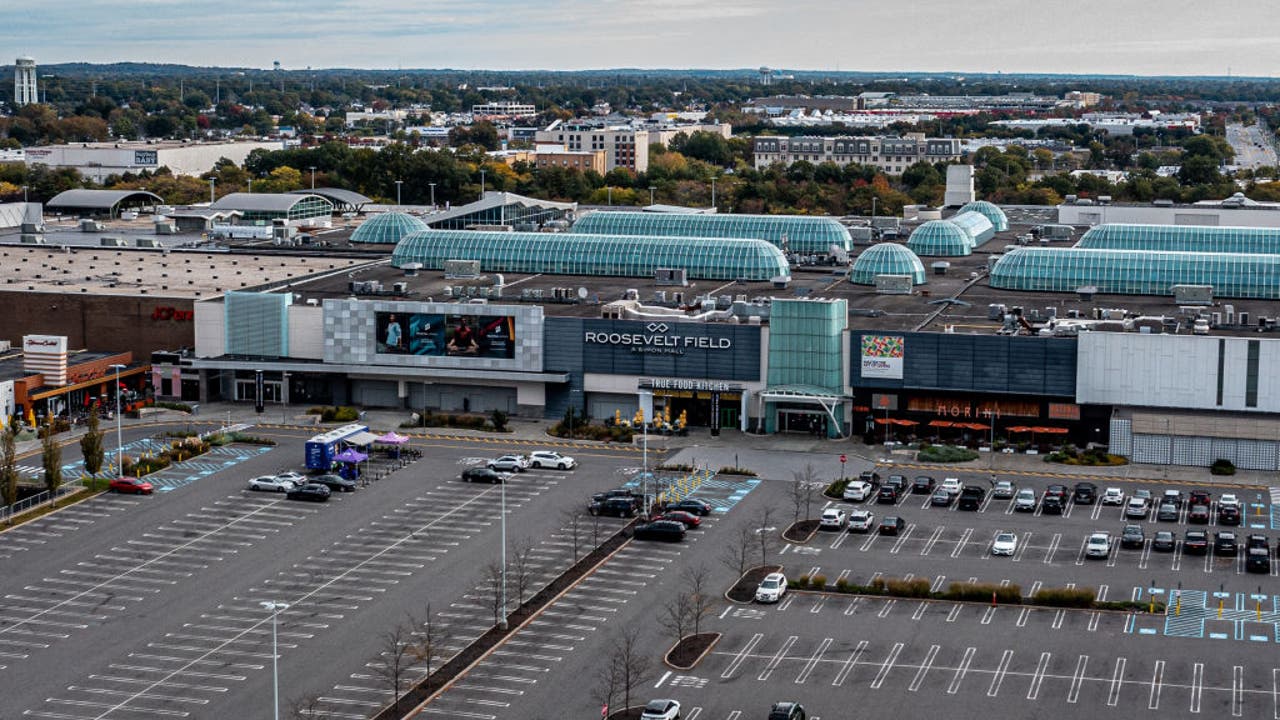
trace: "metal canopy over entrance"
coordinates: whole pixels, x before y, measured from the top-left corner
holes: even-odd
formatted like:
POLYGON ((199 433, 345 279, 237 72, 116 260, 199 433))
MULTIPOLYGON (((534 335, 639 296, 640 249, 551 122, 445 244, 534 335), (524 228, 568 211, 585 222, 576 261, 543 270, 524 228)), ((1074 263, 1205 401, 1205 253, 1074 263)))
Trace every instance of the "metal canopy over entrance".
MULTIPOLYGON (((837 428, 839 436, 843 439, 850 436, 843 431, 844 424, 835 411, 850 398, 819 387, 803 386, 778 386, 765 389, 758 395, 762 402, 800 404, 817 406, 833 428, 837 428)), ((777 412, 785 412, 780 408, 777 412)))

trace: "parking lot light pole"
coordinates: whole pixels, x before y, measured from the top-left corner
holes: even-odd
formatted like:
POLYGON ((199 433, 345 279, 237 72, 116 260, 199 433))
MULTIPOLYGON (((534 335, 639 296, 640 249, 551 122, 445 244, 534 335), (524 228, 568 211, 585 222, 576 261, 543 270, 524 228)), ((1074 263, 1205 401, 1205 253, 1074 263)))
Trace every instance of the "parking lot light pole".
POLYGON ((506 630, 508 626, 507 617, 506 575, 507 571, 506 546, 506 521, 505 498, 505 488, 507 479, 503 478, 500 484, 501 509, 500 513, 501 537, 501 603, 502 609, 499 629, 506 630))
POLYGON ((117 441, 116 465, 117 477, 123 477, 122 452, 121 407, 120 370, 126 366, 118 363, 108 366, 115 370, 116 409, 117 441))
POLYGON ((260 606, 272 613, 272 632, 273 686, 273 720, 279 720, 279 690, 278 667, 277 624, 278 613, 289 608, 289 604, 273 601, 261 601, 260 606))

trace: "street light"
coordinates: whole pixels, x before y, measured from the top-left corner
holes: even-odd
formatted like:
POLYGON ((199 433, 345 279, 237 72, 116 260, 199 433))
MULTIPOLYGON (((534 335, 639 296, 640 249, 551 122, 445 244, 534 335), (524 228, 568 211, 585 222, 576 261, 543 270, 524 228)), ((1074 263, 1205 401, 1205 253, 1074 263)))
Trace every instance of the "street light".
POLYGON ((28 192, 29 188, 27 185, 23 185, 22 188, 24 196, 24 203, 28 203, 28 192))
POLYGON ((485 180, 486 170, 482 168, 480 170, 481 178, 480 199, 483 200, 485 193, 485 180))
POLYGON ((315 191, 315 174, 316 166, 309 166, 311 177, 311 190, 315 191))
POLYGON ((654 203, 654 198, 655 186, 650 185, 648 189, 650 196, 650 205, 652 206, 654 203))
POLYGON ((395 180, 394 182, 396 186, 397 192, 397 206, 401 206, 401 188, 403 181, 401 180, 395 180))
POLYGON ((279 692, 278 669, 277 630, 277 621, 278 613, 282 610, 287 610, 291 605, 274 601, 262 601, 258 603, 265 609, 272 613, 273 685, 273 720, 279 720, 279 692))
POLYGON ((437 183, 431 182, 433 183, 429 183, 430 193, 430 198, 432 209, 435 210, 436 206, 435 196, 434 189, 437 183))
POLYGON ((501 510, 500 515, 501 523, 501 603, 502 609, 499 629, 504 630, 508 629, 507 612, 507 587, 506 530, 505 489, 507 479, 503 478, 500 484, 501 510))
POLYGON ((113 364, 108 367, 115 370, 116 409, 117 441, 116 466, 118 477, 123 477, 122 452, 121 407, 120 370, 126 367, 124 364, 113 364))
POLYGON ((871 216, 874 226, 874 219, 876 215, 876 206, 878 201, 878 197, 874 196, 872 198, 872 211, 871 216))
POLYGON ((717 178, 713 176, 711 179, 711 207, 714 208, 716 207, 716 186, 717 178))
POLYGON ((210 204, 212 205, 215 201, 215 190, 216 178, 210 176, 209 180, 210 194, 210 204))

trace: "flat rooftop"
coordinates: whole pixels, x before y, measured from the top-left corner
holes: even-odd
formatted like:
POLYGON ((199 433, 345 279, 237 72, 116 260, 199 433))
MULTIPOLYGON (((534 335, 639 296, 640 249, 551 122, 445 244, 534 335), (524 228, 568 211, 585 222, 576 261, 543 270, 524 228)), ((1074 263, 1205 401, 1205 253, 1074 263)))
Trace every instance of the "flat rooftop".
POLYGON ((0 245, 0 292, 41 292, 95 295, 163 297, 195 300, 221 295, 224 291, 248 289, 327 272, 339 271, 366 261, 350 258, 309 257, 289 255, 183 251, 165 252, 160 250, 98 247, 92 248, 0 245))

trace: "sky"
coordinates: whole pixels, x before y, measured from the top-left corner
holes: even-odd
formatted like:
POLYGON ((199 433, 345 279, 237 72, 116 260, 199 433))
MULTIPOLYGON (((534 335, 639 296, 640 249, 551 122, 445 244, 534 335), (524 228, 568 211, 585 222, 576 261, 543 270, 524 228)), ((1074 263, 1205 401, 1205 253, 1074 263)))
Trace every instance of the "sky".
POLYGON ((491 0, 211 0, 30 0, 23 12, 6 12, 0 27, 0 44, 11 56, 30 55, 43 64, 66 62, 159 62, 206 66, 269 68, 276 59, 286 68, 423 68, 576 70, 610 68, 779 68, 815 70, 1104 74, 1280 76, 1280 3, 1260 0, 912 0, 903 3, 880 0, 491 0))

